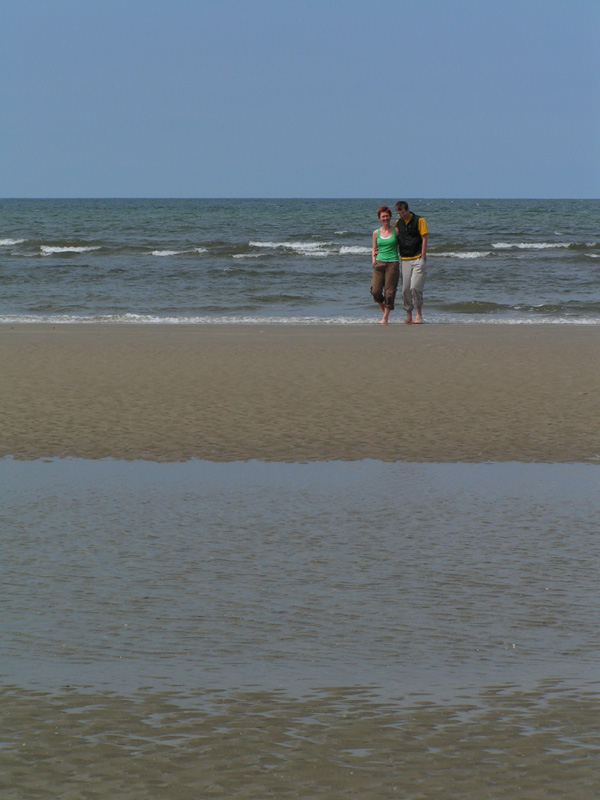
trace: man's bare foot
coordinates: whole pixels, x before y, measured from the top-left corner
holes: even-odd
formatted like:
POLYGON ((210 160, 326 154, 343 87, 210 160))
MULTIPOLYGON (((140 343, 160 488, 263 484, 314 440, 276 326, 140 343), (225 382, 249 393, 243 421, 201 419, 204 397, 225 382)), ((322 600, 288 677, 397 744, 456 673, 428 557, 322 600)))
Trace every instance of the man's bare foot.
POLYGON ((381 318, 383 319, 379 320, 377 324, 384 325, 388 324, 388 321, 389 320, 381 318))
POLYGON ((417 316, 413 321, 413 324, 423 324, 423 319, 421 316, 417 316))
POLYGON ((404 321, 405 324, 412 324, 412 315, 408 313, 404 321))

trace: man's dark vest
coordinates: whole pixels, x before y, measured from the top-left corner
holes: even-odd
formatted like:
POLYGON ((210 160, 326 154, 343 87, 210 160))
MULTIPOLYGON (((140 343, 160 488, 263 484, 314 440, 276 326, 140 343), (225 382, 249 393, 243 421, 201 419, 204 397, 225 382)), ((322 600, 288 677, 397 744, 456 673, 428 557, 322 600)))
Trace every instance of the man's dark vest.
POLYGON ((421 255, 422 238, 418 229, 418 222, 420 217, 413 213, 411 218, 407 225, 400 217, 396 224, 396 229, 399 246, 399 251, 402 258, 411 257, 421 255))

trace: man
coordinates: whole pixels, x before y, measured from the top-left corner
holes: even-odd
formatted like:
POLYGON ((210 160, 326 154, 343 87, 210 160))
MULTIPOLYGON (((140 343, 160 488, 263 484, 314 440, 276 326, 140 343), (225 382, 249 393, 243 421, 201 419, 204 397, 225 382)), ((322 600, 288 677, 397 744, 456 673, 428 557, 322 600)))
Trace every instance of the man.
POLYGON ((419 324, 423 322, 422 315, 423 291, 426 275, 426 257, 428 230, 425 220, 411 212, 407 203, 403 201, 398 201, 395 206, 400 218, 395 222, 395 228, 398 241, 402 267, 402 293, 406 318, 404 322, 408 324, 419 324), (412 313, 416 307, 416 315, 413 321, 412 313))

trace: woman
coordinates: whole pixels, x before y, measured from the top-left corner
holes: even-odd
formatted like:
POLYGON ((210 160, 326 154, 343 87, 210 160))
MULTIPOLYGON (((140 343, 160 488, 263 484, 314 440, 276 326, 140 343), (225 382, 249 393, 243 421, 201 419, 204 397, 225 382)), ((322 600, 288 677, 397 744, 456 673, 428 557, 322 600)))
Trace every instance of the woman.
POLYGON ((387 324, 390 312, 394 307, 395 296, 399 280, 399 261, 398 242, 395 230, 391 225, 392 214, 389 206, 381 206, 376 214, 382 225, 373 232, 372 258, 373 268, 373 275, 371 285, 371 294, 383 313, 379 324, 387 324))

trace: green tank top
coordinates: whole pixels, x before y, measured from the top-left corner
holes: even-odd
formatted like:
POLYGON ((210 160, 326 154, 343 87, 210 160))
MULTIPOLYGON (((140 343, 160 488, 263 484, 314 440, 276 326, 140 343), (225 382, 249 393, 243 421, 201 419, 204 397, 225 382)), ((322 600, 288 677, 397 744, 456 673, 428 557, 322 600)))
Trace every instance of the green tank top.
POLYGON ((399 261, 398 244, 395 230, 393 229, 390 238, 381 238, 381 228, 379 228, 377 234, 376 240, 378 253, 377 256, 377 260, 382 261, 399 261))

